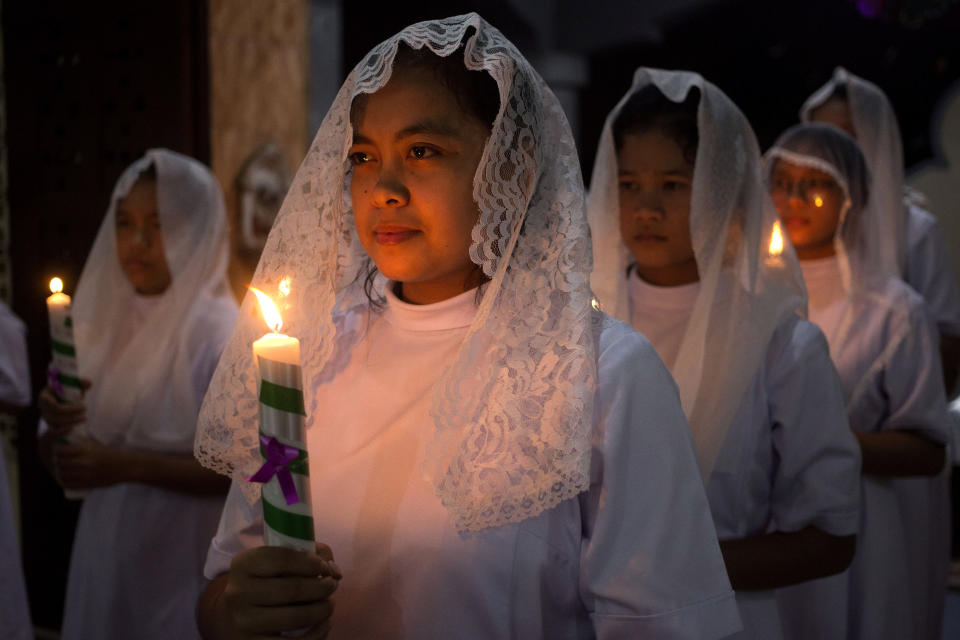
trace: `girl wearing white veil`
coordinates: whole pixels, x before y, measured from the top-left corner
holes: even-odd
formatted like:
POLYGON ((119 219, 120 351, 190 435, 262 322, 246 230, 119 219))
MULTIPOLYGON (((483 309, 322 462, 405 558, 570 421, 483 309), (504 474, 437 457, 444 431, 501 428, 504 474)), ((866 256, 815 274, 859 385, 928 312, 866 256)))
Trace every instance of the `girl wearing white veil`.
POLYGON ((62 638, 196 638, 194 606, 202 584, 203 553, 215 529, 226 486, 219 477, 200 466, 191 455, 200 403, 238 312, 226 282, 228 251, 225 210, 219 185, 210 171, 195 160, 164 149, 153 149, 123 172, 114 189, 109 206, 79 281, 72 311, 80 376, 91 385, 82 404, 62 406, 49 386, 40 394, 41 411, 51 430, 42 437, 48 444, 70 431, 69 443, 56 443, 53 454, 56 477, 65 488, 88 492, 81 509, 71 560, 62 638))
POLYGON ((795 254, 781 236, 775 210, 763 183, 760 154, 753 132, 740 110, 716 87, 695 73, 639 68, 631 88, 608 117, 598 150, 588 202, 596 262, 591 281, 602 306, 647 336, 674 374, 693 435, 710 506, 744 624, 743 638, 777 638, 781 636, 774 588, 843 571, 852 556, 857 523, 859 456, 845 419, 839 385, 822 332, 798 315, 806 301, 795 254))
MULTIPOLYGON (((876 251, 877 236, 896 235, 874 203, 867 164, 856 142, 838 128, 816 123, 789 128, 767 154, 771 194, 797 251, 810 298, 810 319, 824 331, 843 384, 848 418, 860 444, 863 461, 863 501, 856 556, 849 572, 849 599, 846 638, 929 638, 933 623, 925 614, 933 598, 945 596, 946 559, 937 543, 946 541, 937 534, 939 511, 931 485, 941 482, 948 420, 934 329, 925 312, 922 299, 896 276, 884 252, 876 251), (936 569, 940 574, 939 594, 929 591, 930 575, 936 569)), ((783 591, 781 600, 785 616, 800 623, 836 614, 839 601, 822 584, 783 591)))
POLYGON ((726 636, 740 627, 678 400, 668 373, 643 337, 592 309, 588 278, 591 256, 579 167, 570 129, 554 95, 511 43, 476 14, 414 24, 375 48, 354 68, 331 107, 280 211, 255 276, 255 285, 272 291, 282 277, 291 277, 289 333, 301 339, 315 533, 342 569, 304 553, 261 546, 262 510, 256 486, 244 480, 260 467, 252 341, 264 331, 258 319, 243 313, 203 405, 196 451, 201 460, 235 478, 205 570, 212 582, 200 603, 199 619, 206 638, 244 638, 309 626, 314 637, 355 638, 697 638, 726 636), (332 618, 329 597, 335 588, 337 608, 332 618))
POLYGON ((925 209, 923 196, 904 185, 904 160, 900 133, 895 112, 886 95, 877 85, 837 66, 831 79, 806 100, 800 111, 802 122, 821 122, 838 127, 856 139, 865 156, 870 175, 871 202, 878 215, 884 216, 884 226, 891 231, 888 236, 874 239, 885 260, 896 261, 897 274, 923 297, 929 314, 936 322, 940 335, 940 348, 948 397, 954 394, 960 360, 960 291, 936 216, 925 209))

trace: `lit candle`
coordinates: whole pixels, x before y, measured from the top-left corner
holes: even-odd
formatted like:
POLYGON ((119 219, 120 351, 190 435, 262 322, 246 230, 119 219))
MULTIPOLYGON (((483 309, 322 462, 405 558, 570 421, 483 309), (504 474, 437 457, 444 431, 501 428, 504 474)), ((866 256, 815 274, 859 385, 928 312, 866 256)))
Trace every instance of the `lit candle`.
POLYGON ((65 402, 75 402, 82 397, 82 388, 79 381, 71 314, 71 298, 62 292, 63 284, 60 278, 54 277, 50 283, 51 294, 46 300, 50 324, 52 357, 52 365, 48 373, 50 381, 59 398, 65 402))
POLYGON ((248 480, 262 484, 261 502, 263 507, 265 544, 315 552, 313 522, 309 484, 309 472, 304 422, 304 410, 299 340, 280 333, 282 319, 272 300, 261 291, 249 287, 258 299, 265 321, 272 331, 253 343, 253 352, 259 373, 260 427, 260 450, 265 464, 248 480))
POLYGON ((784 250, 784 240, 780 222, 775 220, 772 231, 768 251, 770 258, 778 261, 784 250))

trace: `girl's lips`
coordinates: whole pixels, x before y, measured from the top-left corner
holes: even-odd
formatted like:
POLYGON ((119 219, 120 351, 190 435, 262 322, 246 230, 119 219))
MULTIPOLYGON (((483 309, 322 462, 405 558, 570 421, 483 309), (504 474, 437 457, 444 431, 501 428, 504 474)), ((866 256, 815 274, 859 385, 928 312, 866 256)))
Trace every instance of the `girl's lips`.
POLYGON ((784 219, 784 225, 789 229, 793 228, 795 229, 804 227, 810 224, 809 220, 796 216, 789 216, 784 219))
POLYGON ((668 237, 650 233, 639 233, 634 236, 634 240, 639 243, 656 243, 665 242, 668 237))
POLYGON ((386 227, 374 229, 375 242, 381 245, 393 245, 402 243, 410 239, 419 232, 415 229, 386 227))

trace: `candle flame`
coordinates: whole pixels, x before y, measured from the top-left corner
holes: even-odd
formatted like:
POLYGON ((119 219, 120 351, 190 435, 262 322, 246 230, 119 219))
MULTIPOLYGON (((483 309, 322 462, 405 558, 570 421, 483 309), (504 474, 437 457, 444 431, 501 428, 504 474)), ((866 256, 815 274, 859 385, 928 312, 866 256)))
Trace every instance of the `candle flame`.
POLYGON ((769 254, 772 256, 777 256, 781 255, 784 249, 784 242, 780 222, 776 221, 774 225, 769 246, 769 254))
POLYGON ((822 197, 818 195, 817 194, 814 198, 814 202, 815 206, 819 208, 823 206, 824 202, 822 197))
POLYGON ((594 297, 591 300, 591 307, 596 311, 602 311, 602 308, 598 300, 594 297))
POLYGON ((52 293, 58 293, 62 292, 63 288, 63 284, 62 280, 58 277, 54 277, 50 282, 49 286, 52 293))
POLYGON ((278 287, 280 294, 285 297, 289 296, 291 289, 290 278, 288 277, 281 280, 278 287))
POLYGON ((268 326, 273 332, 278 333, 282 327, 282 319, 276 306, 269 296, 256 288, 248 285, 248 287, 256 296, 265 321, 268 326))

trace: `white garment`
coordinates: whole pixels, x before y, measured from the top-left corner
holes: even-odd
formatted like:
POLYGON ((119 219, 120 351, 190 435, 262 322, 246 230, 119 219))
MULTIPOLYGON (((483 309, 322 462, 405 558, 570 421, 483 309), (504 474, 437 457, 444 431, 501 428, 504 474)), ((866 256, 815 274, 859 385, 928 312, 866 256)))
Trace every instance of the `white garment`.
MULTIPOLYGON (((833 535, 849 535, 857 533, 860 486, 859 448, 848 426, 840 383, 822 333, 811 323, 797 316, 786 316, 775 330, 759 367, 746 391, 719 456, 739 460, 738 465, 721 465, 711 475, 705 487, 719 539, 736 539, 775 531, 794 532, 811 525, 833 535)), ((649 338, 667 364, 675 358, 700 289, 699 282, 675 287, 652 286, 632 272, 628 282, 631 324, 649 338)), ((783 637, 774 591, 738 591, 737 598, 745 629, 736 637, 766 640, 783 637)))
POLYGON ((936 323, 941 334, 960 337, 960 293, 949 254, 943 241, 942 232, 934 215, 917 204, 906 201, 908 211, 906 231, 907 251, 904 279, 912 288, 923 296, 929 315, 936 323))
POLYGON ((0 450, 0 573, 0 629, 0 640, 30 640, 34 638, 22 568, 20 547, 14 521, 10 490, 7 480, 6 458, 0 450))
POLYGON ((26 340, 26 326, 10 309, 5 303, 0 302, 0 402, 21 407, 29 405, 31 401, 31 391, 26 340))
MULTIPOLYGON (((125 483, 92 490, 82 505, 71 559, 63 626, 63 639, 131 639, 148 640, 200 638, 194 619, 196 603, 203 586, 202 571, 205 554, 223 504, 223 496, 195 496, 141 484, 125 483)), ((190 326, 186 328, 194 406, 198 407, 235 319, 236 307, 220 298, 201 307, 190 326)), ((162 297, 152 298, 137 297, 131 309, 132 329, 142 325, 163 301, 162 297)), ((171 425, 167 433, 156 433, 154 443, 179 439, 185 425, 171 425)), ((170 453, 190 453, 192 445, 189 439, 164 450, 170 453)), ((165 394, 163 380, 157 380, 155 393, 165 394)), ((115 444, 131 445, 124 440, 115 444)))
MULTIPOLYGON (((926 316, 921 298, 898 279, 889 279, 883 288, 864 289, 848 298, 840 286, 840 268, 836 257, 801 262, 810 297, 810 319, 824 330, 843 384, 851 428, 856 431, 873 432, 900 429, 916 431, 938 442, 946 442, 948 425, 935 334, 926 316)), ((845 631, 836 626, 825 636, 878 639, 926 638, 929 621, 925 612, 936 595, 930 592, 931 574, 946 571, 932 559, 946 542, 938 526, 947 521, 941 488, 946 478, 894 478, 864 475, 863 480, 863 502, 856 556, 849 571, 849 605, 845 631)), ((836 609, 845 586, 836 578, 830 578, 792 590, 781 602, 791 620, 825 619, 841 625, 836 609)))
MULTIPOLYGON (((405 304, 389 293, 385 311, 369 315, 362 306, 338 317, 338 345, 314 392, 323 411, 308 430, 316 540, 328 543, 345 575, 337 593, 331 638, 579 639, 584 638, 711 638, 725 636, 739 628, 735 606, 716 541, 674 383, 648 343, 627 326, 599 315, 599 380, 592 432, 591 486, 588 491, 520 523, 459 534, 450 515, 419 469, 434 427, 428 412, 432 389, 454 357, 476 313, 475 290, 442 302, 423 306, 405 304)), ((210 550, 204 574, 210 579, 227 570, 233 554, 261 543, 262 516, 259 503, 249 506, 235 482, 210 550)))

